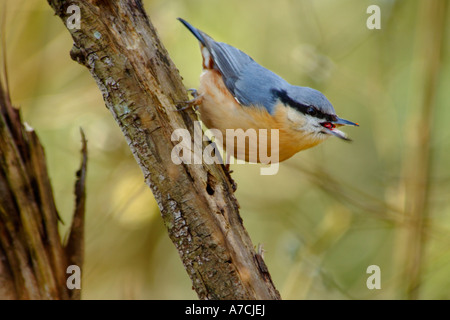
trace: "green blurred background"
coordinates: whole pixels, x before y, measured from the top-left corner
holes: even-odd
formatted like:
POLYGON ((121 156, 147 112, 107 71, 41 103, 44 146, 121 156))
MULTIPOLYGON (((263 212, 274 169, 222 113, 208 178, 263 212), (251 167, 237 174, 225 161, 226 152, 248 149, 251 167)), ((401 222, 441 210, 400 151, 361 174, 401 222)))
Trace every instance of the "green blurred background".
MULTIPOLYGON (((182 74, 186 88, 197 88, 201 67, 201 58, 196 39, 175 19, 182 17, 218 40, 234 45, 293 84, 320 89, 329 99, 341 117, 360 123, 361 127, 344 129, 354 141, 347 143, 334 138, 281 164, 277 175, 261 177, 258 164, 232 165, 233 177, 238 185, 236 194, 241 206, 241 215, 254 244, 263 243, 266 261, 275 284, 284 299, 450 299, 450 148, 450 116, 449 23, 446 19, 440 61, 433 70, 433 53, 440 45, 438 19, 426 13, 428 4, 446 0, 369 0, 279 0, 222 1, 216 0, 144 0, 145 7, 171 57, 182 74), (373 3, 381 7, 381 30, 368 30, 366 8, 373 3), (381 269, 381 290, 369 290, 366 286, 368 265, 378 265, 381 269), (414 267, 421 269, 420 286, 410 289, 414 267), (420 140, 428 131, 431 139, 420 140)), ((44 145, 58 209, 65 222, 60 234, 65 234, 70 223, 74 202, 73 185, 80 158, 80 126, 86 132, 89 147, 85 265, 81 292, 84 299, 188 299, 197 297, 175 249, 168 237, 154 199, 118 127, 105 106, 100 92, 88 71, 70 59, 71 36, 44 0, 0 0, 0 9, 6 18, 5 35, 10 87, 13 103, 21 108, 24 120, 35 128, 44 145)), ((443 14, 449 16, 448 4, 443 14)))

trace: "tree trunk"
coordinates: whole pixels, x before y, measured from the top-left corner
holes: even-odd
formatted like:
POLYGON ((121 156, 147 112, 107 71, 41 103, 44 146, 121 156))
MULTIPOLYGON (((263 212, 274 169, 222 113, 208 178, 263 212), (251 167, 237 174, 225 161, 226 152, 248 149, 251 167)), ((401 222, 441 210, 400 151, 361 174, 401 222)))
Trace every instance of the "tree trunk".
POLYGON ((80 299, 80 289, 67 288, 66 281, 69 276, 66 272, 68 265, 77 265, 81 270, 83 261, 84 215, 86 164, 87 157, 86 142, 83 135, 83 158, 76 185, 76 207, 67 247, 63 246, 58 231, 58 215, 46 166, 44 151, 34 130, 21 122, 19 111, 12 106, 8 92, 0 81, 0 299, 80 299))
POLYGON ((99 0, 48 0, 50 5, 68 28, 75 43, 70 53, 72 58, 88 68, 100 88, 106 105, 120 127, 131 150, 144 175, 145 181, 155 196, 170 237, 177 249, 200 299, 280 299, 261 256, 257 254, 239 215, 239 206, 234 194, 234 183, 222 166, 214 164, 174 164, 171 158, 172 148, 179 142, 170 140, 175 129, 188 129, 193 138, 193 121, 197 120, 194 112, 189 109, 179 112, 175 111, 177 102, 189 100, 178 72, 159 39, 153 26, 147 16, 140 0, 107 1, 99 0), (79 29, 74 22, 79 8, 80 18, 79 29))

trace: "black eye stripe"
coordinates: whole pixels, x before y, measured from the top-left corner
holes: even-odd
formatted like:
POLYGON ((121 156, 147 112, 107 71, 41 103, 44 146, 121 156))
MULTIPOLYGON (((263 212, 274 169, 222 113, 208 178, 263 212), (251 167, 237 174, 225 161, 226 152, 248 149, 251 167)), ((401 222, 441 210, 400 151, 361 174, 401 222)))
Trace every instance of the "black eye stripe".
POLYGON ((315 107, 311 106, 308 106, 306 109, 306 114, 308 114, 312 116, 316 116, 318 112, 318 111, 315 107))
POLYGON ((302 104, 290 98, 285 90, 280 90, 272 89, 272 93, 285 105, 289 106, 295 109, 304 114, 307 114, 321 119, 325 119, 328 121, 336 121, 337 119, 336 115, 325 114, 315 107, 302 104))

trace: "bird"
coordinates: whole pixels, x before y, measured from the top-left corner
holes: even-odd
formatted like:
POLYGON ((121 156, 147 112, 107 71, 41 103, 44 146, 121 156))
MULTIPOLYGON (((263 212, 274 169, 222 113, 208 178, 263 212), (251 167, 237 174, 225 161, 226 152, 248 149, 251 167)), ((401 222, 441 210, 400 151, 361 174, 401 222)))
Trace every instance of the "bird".
POLYGON ((278 75, 262 66, 244 52, 228 44, 216 41, 204 32, 194 27, 183 18, 177 19, 198 39, 203 60, 202 65, 203 69, 198 90, 190 89, 194 98, 187 105, 194 105, 199 112, 201 121, 209 129, 215 129, 220 137, 218 141, 226 152, 233 155, 237 159, 258 163, 277 162, 285 161, 300 151, 316 146, 331 136, 350 141, 346 134, 337 128, 344 126, 359 126, 359 124, 338 117, 330 101, 319 91, 312 88, 292 85, 278 75), (272 136, 272 130, 278 134, 272 136))

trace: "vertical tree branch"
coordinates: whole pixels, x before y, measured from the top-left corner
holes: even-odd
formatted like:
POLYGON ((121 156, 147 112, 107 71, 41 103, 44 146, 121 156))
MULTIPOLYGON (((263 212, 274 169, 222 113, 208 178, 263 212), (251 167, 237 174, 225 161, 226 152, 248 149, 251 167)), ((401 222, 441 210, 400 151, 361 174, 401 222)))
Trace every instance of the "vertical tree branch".
POLYGON ((175 129, 187 129, 193 134, 193 121, 197 120, 193 111, 175 112, 175 103, 188 99, 177 70, 160 41, 139 0, 105 1, 99 0, 79 1, 47 0, 65 25, 71 13, 65 13, 69 5, 79 6, 81 14, 81 29, 69 29, 74 42, 70 57, 88 68, 100 88, 106 105, 120 127, 131 150, 143 173, 146 182, 151 189, 158 203, 162 217, 172 240, 193 283, 194 288, 201 299, 280 299, 279 294, 273 284, 262 259, 258 259, 253 245, 242 223, 238 210, 239 206, 234 196, 233 183, 221 166, 204 164, 176 165, 171 161, 171 151, 176 143, 172 142, 171 136, 175 129))
MULTIPOLYGON (((44 151, 34 130, 29 126, 22 123, 19 111, 12 106, 8 93, 0 81, 0 240, 0 299, 60 299, 79 298, 79 289, 75 294, 67 288, 66 281, 67 257, 62 245, 58 230, 58 214, 55 204, 46 166, 44 151)), ((81 220, 76 226, 72 225, 72 229, 82 232, 85 222, 81 220)), ((80 213, 84 211, 84 201, 77 206, 80 213)), ((80 243, 73 243, 73 247, 78 247, 80 243)), ((85 163, 81 170, 85 173, 85 163)))
POLYGON ((434 110, 442 61, 447 9, 447 1, 420 1, 418 19, 417 59, 422 62, 419 69, 421 82, 421 89, 418 96, 419 109, 417 115, 417 121, 412 127, 416 128, 412 141, 410 152, 406 158, 406 195, 405 220, 403 224, 405 228, 405 232, 401 249, 403 253, 403 288, 407 299, 415 299, 419 298, 419 288, 421 283, 424 261, 423 257, 425 249, 428 224, 428 217, 429 185, 432 162, 432 150, 431 146, 434 110))
MULTIPOLYGON (((77 178, 75 185, 75 208, 73 218, 67 243, 65 247, 65 253, 67 257, 67 265, 76 265, 82 270, 84 262, 84 231, 85 213, 86 191, 87 154, 87 141, 84 133, 82 129, 80 129, 82 144, 82 149, 81 151, 82 155, 81 168, 76 172, 77 178)), ((81 290, 70 290, 70 298, 74 300, 79 300, 81 297, 81 290)))

